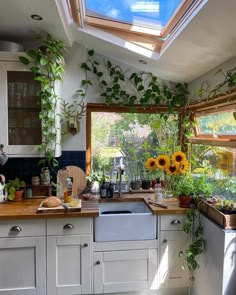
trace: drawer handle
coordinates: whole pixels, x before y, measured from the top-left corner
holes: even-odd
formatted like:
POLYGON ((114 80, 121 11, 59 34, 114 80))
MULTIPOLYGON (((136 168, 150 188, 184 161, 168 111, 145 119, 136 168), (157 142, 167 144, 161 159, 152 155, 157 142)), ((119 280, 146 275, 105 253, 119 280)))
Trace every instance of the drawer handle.
POLYGON ((82 246, 86 248, 87 246, 88 248, 88 243, 86 243, 82 246))
POLYGON ((101 263, 102 262, 98 261, 97 260, 96 265, 100 265, 101 263))
POLYGON ((74 229, 74 225, 72 224, 68 224, 64 225, 63 229, 67 230, 71 230, 74 229))
POLYGON ((171 221, 170 224, 175 225, 182 223, 178 220, 176 219, 175 219, 171 221))
POLYGON ((12 227, 11 227, 10 231, 13 232, 21 232, 22 230, 20 226, 14 226, 12 227))
POLYGON ((163 239, 162 243, 163 241, 163 243, 167 243, 167 239, 163 239))

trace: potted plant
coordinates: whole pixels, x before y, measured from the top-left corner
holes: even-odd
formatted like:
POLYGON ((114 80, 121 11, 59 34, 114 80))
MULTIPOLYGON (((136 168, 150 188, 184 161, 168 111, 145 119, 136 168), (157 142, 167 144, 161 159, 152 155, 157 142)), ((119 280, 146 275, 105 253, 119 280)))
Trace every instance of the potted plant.
POLYGON ((19 178, 15 178, 14 180, 9 180, 5 187, 5 188, 7 192, 7 196, 8 200, 13 201, 21 201, 23 198, 24 192, 25 182, 20 180, 19 178))
POLYGON ((192 176, 190 175, 192 174, 189 174, 185 176, 181 176, 178 181, 178 182, 175 183, 174 192, 177 195, 179 199, 179 206, 182 208, 188 208, 192 200, 192 197, 194 193, 194 181, 192 176))
POLYGON ((103 178, 103 175, 101 171, 91 171, 89 175, 88 175, 86 179, 87 179, 88 188, 89 187, 90 187, 91 193, 99 193, 100 185, 101 182, 103 178))

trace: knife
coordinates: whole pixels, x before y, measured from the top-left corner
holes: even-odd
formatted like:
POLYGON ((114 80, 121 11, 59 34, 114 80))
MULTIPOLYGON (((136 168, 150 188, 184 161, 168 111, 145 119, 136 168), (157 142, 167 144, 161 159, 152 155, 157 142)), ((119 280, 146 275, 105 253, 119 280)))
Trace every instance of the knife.
POLYGON ((65 211, 66 213, 68 210, 68 206, 63 202, 61 202, 61 204, 65 211))
POLYGON ((168 206, 164 204, 156 202, 150 201, 149 200, 149 204, 159 207, 166 209, 168 208, 168 206))

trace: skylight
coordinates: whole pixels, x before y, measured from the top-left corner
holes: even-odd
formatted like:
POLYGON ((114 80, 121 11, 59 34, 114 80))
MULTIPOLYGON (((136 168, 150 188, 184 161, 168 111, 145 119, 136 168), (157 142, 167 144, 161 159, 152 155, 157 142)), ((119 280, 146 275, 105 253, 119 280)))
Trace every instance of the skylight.
POLYGON ((161 29, 166 26, 166 25, 180 5, 183 0, 150 0, 146 1, 134 0, 102 0, 104 1, 96 0, 86 0, 86 15, 103 19, 115 21, 129 24, 161 29))

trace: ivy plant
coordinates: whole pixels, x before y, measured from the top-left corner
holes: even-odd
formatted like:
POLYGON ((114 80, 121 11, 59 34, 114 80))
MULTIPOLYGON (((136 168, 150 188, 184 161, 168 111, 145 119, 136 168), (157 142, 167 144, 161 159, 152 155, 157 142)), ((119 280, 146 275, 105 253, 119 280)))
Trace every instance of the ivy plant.
POLYGON ((106 104, 114 104, 132 106, 139 104, 142 106, 151 106, 162 105, 167 106, 168 110, 171 112, 174 107, 181 107, 187 104, 188 98, 188 93, 187 84, 176 83, 172 88, 168 86, 161 81, 156 76, 149 72, 133 72, 128 74, 119 66, 113 64, 109 59, 102 63, 93 58, 94 54, 94 50, 89 50, 87 60, 80 67, 86 72, 86 78, 82 82, 82 86, 87 86, 92 85, 92 80, 87 77, 92 74, 96 79, 101 90, 100 96, 104 98, 106 104))
POLYGON ((26 53, 28 57, 22 56, 18 57, 22 63, 29 66, 31 71, 35 74, 35 80, 39 82, 41 86, 40 90, 37 94, 40 98, 41 110, 39 116, 42 123, 42 142, 38 147, 39 151, 43 153, 45 157, 44 159, 40 160, 39 164, 45 167, 49 167, 52 169, 59 164, 55 157, 56 144, 60 144, 57 140, 57 132, 58 132, 56 124, 57 108, 60 98, 56 91, 56 84, 60 81, 62 81, 62 75, 64 71, 64 60, 63 56, 64 42, 56 40, 48 33, 41 37, 39 47, 36 49, 31 49, 26 53))

